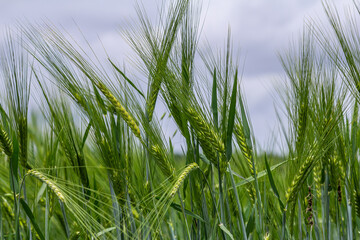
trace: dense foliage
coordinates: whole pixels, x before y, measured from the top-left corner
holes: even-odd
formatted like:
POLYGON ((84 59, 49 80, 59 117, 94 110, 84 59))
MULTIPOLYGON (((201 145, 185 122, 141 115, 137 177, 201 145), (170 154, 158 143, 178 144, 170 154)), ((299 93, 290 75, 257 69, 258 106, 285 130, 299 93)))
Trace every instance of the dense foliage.
POLYGON ((137 56, 135 63, 147 80, 147 92, 141 91, 143 85, 110 58, 104 60, 96 57, 90 46, 80 46, 70 37, 49 24, 35 25, 26 24, 10 30, 0 53, 0 78, 3 86, 0 109, 0 239, 284 239, 359 239, 360 223, 359 132, 360 62, 360 37, 357 24, 358 12, 352 12, 353 16, 342 20, 330 5, 323 5, 328 17, 329 29, 309 23, 297 44, 281 58, 286 75, 280 93, 288 123, 278 135, 284 135, 283 153, 277 156, 275 151, 266 153, 257 148, 243 96, 246 89, 240 90, 240 76, 237 59, 233 56, 230 35, 225 50, 219 54, 199 51, 199 6, 187 0, 178 0, 168 4, 157 23, 152 23, 142 9, 138 8, 139 21, 124 33, 137 56), (180 147, 165 137, 163 119, 167 115, 176 127, 176 132, 184 140, 180 147), (37 110, 29 111, 30 96, 36 96, 37 110), (166 106, 166 112, 159 118, 156 109, 159 104, 166 106))

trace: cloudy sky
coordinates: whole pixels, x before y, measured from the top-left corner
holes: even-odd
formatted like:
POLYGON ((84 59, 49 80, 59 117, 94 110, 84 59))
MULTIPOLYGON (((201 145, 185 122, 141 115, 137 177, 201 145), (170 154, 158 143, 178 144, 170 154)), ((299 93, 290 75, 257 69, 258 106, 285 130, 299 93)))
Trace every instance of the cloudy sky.
MULTIPOLYGON (((290 41, 298 39, 305 23, 314 18, 317 22, 326 21, 322 8, 321 0, 202 0, 202 19, 204 20, 201 41, 208 41, 214 49, 224 47, 228 26, 231 27, 233 43, 236 49, 240 50, 240 55, 245 58, 243 79, 242 77, 243 92, 245 92, 255 135, 260 145, 266 148, 273 145, 272 139, 273 133, 278 131, 278 126, 274 108, 274 92, 275 82, 279 83, 283 76, 282 69, 278 59, 278 54, 284 53, 289 45, 290 41)), ((3 38, 5 30, 9 27, 13 27, 19 22, 27 21, 34 22, 50 21, 55 24, 60 26, 70 33, 81 43, 79 28, 96 51, 102 55, 104 46, 110 56, 120 61, 124 61, 132 54, 130 49, 122 39, 120 31, 123 24, 136 21, 135 0, 64 0, 60 1, 50 0, 0 0, 0 44, 3 38)), ((162 0, 142 0, 143 4, 149 15, 155 17, 162 0)), ((328 0, 335 4, 340 11, 346 8, 352 7, 352 0, 328 0)), ((170 125, 167 131, 172 131, 170 125)))

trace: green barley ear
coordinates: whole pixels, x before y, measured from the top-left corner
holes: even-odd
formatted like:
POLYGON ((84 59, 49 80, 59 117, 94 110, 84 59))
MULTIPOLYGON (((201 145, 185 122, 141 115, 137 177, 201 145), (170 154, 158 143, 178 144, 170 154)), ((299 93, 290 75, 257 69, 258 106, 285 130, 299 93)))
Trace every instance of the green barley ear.
POLYGON ((355 190, 354 191, 354 203, 355 211, 357 216, 360 217, 360 192, 359 192, 355 190))
POLYGON ((164 11, 160 12, 160 22, 155 26, 151 24, 149 19, 145 12, 139 7, 138 12, 138 16, 140 23, 140 29, 134 28, 126 34, 127 39, 145 65, 148 76, 149 74, 148 93, 146 103, 146 112, 149 123, 152 119, 154 110, 162 83, 166 80, 169 69, 168 65, 171 59, 171 53, 173 50, 177 40, 178 33, 185 15, 188 9, 190 1, 179 0, 171 2, 171 6, 168 11, 164 11), (155 29, 159 27, 159 25, 161 29, 158 33, 155 29))
POLYGON ((241 124, 237 124, 235 127, 235 135, 237 142, 240 147, 241 151, 243 154, 246 160, 252 176, 256 173, 256 167, 254 170, 253 163, 253 154, 252 149, 247 142, 244 134, 244 130, 241 124))
POLYGON ((203 139, 208 142, 210 146, 220 153, 224 153, 225 149, 224 145, 221 139, 218 135, 214 130, 212 126, 206 122, 204 118, 200 115, 198 111, 191 107, 189 107, 185 109, 188 119, 195 131, 197 136, 202 139, 203 139))
POLYGON ((246 187, 246 191, 247 191, 249 196, 252 203, 255 203, 256 197, 256 192, 254 187, 251 183, 247 183, 245 187, 246 187))
POLYGON ((8 157, 11 157, 13 151, 12 142, 9 137, 7 133, 2 127, 0 124, 0 146, 4 152, 8 157))
POLYGON ((153 83, 150 86, 150 90, 148 98, 146 102, 146 113, 147 111, 149 121, 153 120, 152 119, 153 114, 158 96, 160 90, 161 82, 159 79, 155 79, 153 83))
MULTIPOLYGON (((13 208, 4 197, 2 197, 2 201, 0 201, 1 204, 4 209, 6 214, 11 218, 11 221, 13 221, 15 220, 15 216, 13 208)), ((21 228, 25 229, 28 225, 26 221, 23 217, 19 217, 18 221, 21 228)), ((37 231, 34 230, 32 226, 31 229, 34 232, 37 239, 41 239, 37 232, 37 231)))
POLYGON ((19 139, 20 158, 20 164, 24 167, 30 169, 30 168, 27 162, 27 145, 28 141, 27 124, 27 119, 23 117, 20 117, 18 121, 18 134, 20 141, 19 139))
POLYGON ((309 175, 318 159, 311 155, 307 157, 305 161, 301 166, 293 180, 286 194, 286 198, 288 203, 295 201, 298 193, 302 185, 305 181, 308 175, 309 175))
POLYGON ((94 82, 94 83, 98 88, 110 102, 113 106, 128 125, 135 136, 141 140, 141 136, 139 127, 134 119, 127 111, 123 106, 115 97, 106 86, 102 82, 98 81, 99 82, 94 82))
POLYGON ((164 149, 162 149, 158 144, 151 146, 150 152, 155 158, 158 162, 159 163, 158 165, 165 176, 170 177, 170 180, 173 179, 175 170, 173 166, 171 165, 168 157, 164 149))
POLYGON ((5 87, 6 91, 5 94, 7 98, 8 107, 10 111, 9 114, 11 119, 15 125, 20 148, 20 164, 25 168, 31 168, 27 162, 27 155, 28 133, 27 122, 28 108, 30 93, 30 85, 32 76, 31 67, 29 61, 29 57, 23 48, 23 39, 14 39, 12 35, 8 33, 6 41, 0 53, 0 75, 3 79, 5 83, 5 87))
MULTIPOLYGON (((246 162, 252 176, 255 176, 256 172, 256 167, 254 170, 255 163, 255 161, 253 166, 253 155, 252 148, 248 145, 245 137, 243 128, 241 124, 237 124, 235 127, 234 131, 236 139, 242 153, 245 158, 246 162)), ((246 184, 246 189, 249 195, 251 200, 254 204, 255 201, 255 197, 256 193, 254 186, 251 184, 246 184)))
POLYGON ((191 163, 191 164, 187 166, 179 176, 174 185, 169 193, 169 197, 172 198, 173 198, 181 186, 183 182, 184 182, 186 178, 190 173, 191 172, 199 167, 197 163, 191 163))
POLYGON ((321 194, 321 187, 322 169, 322 165, 320 161, 316 163, 313 170, 313 176, 315 184, 315 189, 316 193, 315 193, 317 198, 320 198, 321 194))
POLYGON ((62 193, 58 187, 48 178, 40 172, 35 170, 30 170, 26 173, 30 176, 32 176, 38 179, 47 185, 55 194, 58 197, 60 201, 64 203, 65 201, 64 195, 62 193))
POLYGON ((313 218, 313 195, 311 191, 311 187, 309 185, 308 191, 308 195, 306 197, 306 216, 307 224, 311 226, 313 226, 314 223, 313 218))

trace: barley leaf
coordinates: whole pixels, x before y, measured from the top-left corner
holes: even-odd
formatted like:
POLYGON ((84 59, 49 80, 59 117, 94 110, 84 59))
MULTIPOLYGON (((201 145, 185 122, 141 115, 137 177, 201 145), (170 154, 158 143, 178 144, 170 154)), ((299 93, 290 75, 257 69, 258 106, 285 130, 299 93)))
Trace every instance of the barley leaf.
POLYGON ((45 239, 41 230, 37 223, 35 218, 31 210, 25 201, 21 198, 20 197, 20 202, 26 214, 29 218, 35 229, 39 236, 41 240, 43 240, 45 239))
POLYGON ((277 189, 272 175, 271 170, 268 163, 266 153, 265 155, 265 163, 267 175, 268 176, 271 187, 275 195, 278 199, 281 209, 283 210, 285 209, 284 206, 283 202, 281 200, 277 189))
POLYGON ((234 240, 234 238, 232 234, 223 224, 224 223, 220 223, 219 226, 222 231, 228 235, 226 236, 229 236, 231 240, 234 240))
POLYGON ((13 143, 13 152, 10 159, 10 163, 11 167, 10 168, 10 181, 11 189, 12 189, 14 193, 18 193, 19 189, 18 174, 18 169, 19 151, 19 147, 18 142, 16 138, 14 138, 13 143))
POLYGON ((212 94, 211 105, 211 109, 213 113, 213 116, 215 128, 218 128, 218 116, 217 95, 217 86, 216 69, 214 69, 213 76, 213 81, 212 94))
POLYGON ((234 125, 235 118, 236 112, 236 105, 237 91, 238 73, 236 69, 235 76, 232 92, 229 114, 227 130, 226 145, 226 157, 228 161, 231 159, 232 151, 232 137, 234 125))
POLYGON ((85 145, 86 140, 88 136, 90 130, 92 126, 92 125, 91 121, 90 121, 85 131, 82 142, 81 147, 81 149, 83 149, 85 145))
POLYGON ((139 96, 142 96, 144 100, 145 98, 144 94, 135 86, 135 85, 120 69, 109 59, 108 59, 111 64, 115 69, 118 73, 120 73, 123 78, 141 95, 139 96))

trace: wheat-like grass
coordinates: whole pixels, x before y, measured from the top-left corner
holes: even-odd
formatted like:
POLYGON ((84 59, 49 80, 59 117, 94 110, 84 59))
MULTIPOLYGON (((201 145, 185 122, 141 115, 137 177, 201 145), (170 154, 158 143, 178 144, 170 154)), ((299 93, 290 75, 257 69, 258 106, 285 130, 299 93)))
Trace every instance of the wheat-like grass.
POLYGON ((60 201, 65 202, 65 200, 64 196, 60 190, 53 182, 40 172, 35 170, 30 170, 26 172, 28 173, 27 174, 34 177, 38 179, 44 183, 56 194, 60 201))
POLYGON ((313 176, 315 184, 316 197, 319 198, 321 195, 321 173, 322 175, 321 170, 322 170, 321 167, 321 162, 317 162, 319 163, 315 164, 313 171, 313 176))
POLYGON ((203 140, 209 142, 209 146, 210 145, 216 150, 221 153, 223 153, 225 149, 224 145, 220 138, 216 133, 212 127, 208 124, 194 108, 190 107, 185 109, 188 116, 188 118, 198 137, 203 140))
POLYGON ((255 203, 256 193, 254 186, 250 183, 246 185, 246 191, 248 192, 250 199, 253 202, 251 203, 255 203))
POLYGON ((298 152, 298 154, 301 154, 303 146, 305 136, 305 132, 307 121, 307 105, 303 104, 301 104, 299 112, 299 121, 297 127, 296 149, 298 152))
MULTIPOLYGON (((3 206, 6 212, 10 217, 11 219, 15 219, 15 215, 12 207, 4 197, 2 197, 1 205, 3 206)), ((22 228, 26 229, 25 228, 27 225, 26 221, 21 217, 19 217, 19 224, 22 228)), ((39 240, 40 238, 37 233, 36 231, 35 233, 39 240)))
POLYGON ((355 212, 358 217, 360 217, 360 192, 356 191, 355 189, 353 192, 354 204, 355 212))
POLYGON ((13 150, 12 143, 8 135, 0 125, 0 146, 3 150, 5 154, 9 157, 12 155, 13 150))
POLYGON ((194 170, 195 169, 199 168, 198 164, 196 163, 191 163, 191 164, 187 166, 179 176, 177 180, 169 193, 169 197, 172 198, 173 198, 176 193, 179 189, 182 184, 190 172, 194 170))
POLYGON ((297 194, 300 189, 300 188, 312 170, 314 166, 314 163, 316 163, 316 160, 314 156, 311 155, 307 157, 307 158, 298 171, 298 173, 294 178, 286 194, 287 203, 288 202, 292 202, 296 200, 296 198, 297 194))
POLYGON ((156 102, 160 88, 160 83, 159 85, 158 80, 154 80, 153 85, 152 83, 150 93, 146 103, 148 117, 149 121, 151 121, 154 111, 156 103, 156 102))
POLYGON ((25 117, 21 117, 19 118, 18 129, 19 139, 20 159, 20 163, 24 168, 31 169, 27 161, 27 144, 28 140, 27 125, 27 118, 25 117))
POLYGON ((308 194, 306 197, 307 204, 306 205, 306 216, 307 224, 311 226, 313 226, 314 223, 313 218, 313 195, 311 191, 311 187, 309 187, 308 194))
POLYGON ((128 125, 133 133, 137 137, 141 140, 141 135, 139 127, 134 119, 127 111, 123 106, 115 97, 103 83, 99 82, 95 82, 96 85, 99 89, 110 102, 113 106, 119 113, 120 115, 128 125))
MULTIPOLYGON (((238 123, 235 127, 235 136, 242 152, 246 160, 251 173, 254 177, 254 175, 256 172, 256 167, 254 170, 253 163, 253 154, 252 150, 248 145, 246 141, 242 126, 239 124, 238 123)), ((255 164, 254 165, 255 167, 255 164)))
POLYGON ((165 174, 165 176, 170 178, 170 181, 174 176, 174 174, 175 170, 164 151, 158 144, 154 144, 156 145, 152 145, 151 150, 152 151, 150 151, 157 161, 159 161, 160 165, 159 163, 158 165, 163 173, 165 174))

